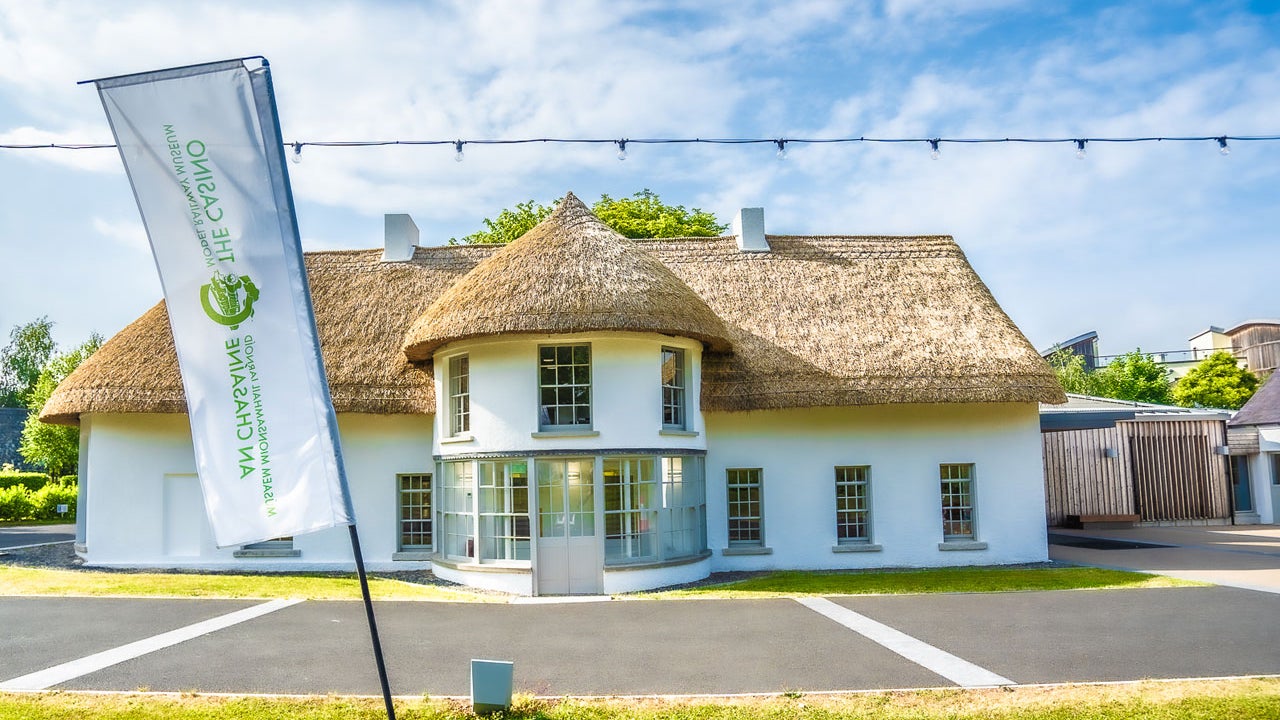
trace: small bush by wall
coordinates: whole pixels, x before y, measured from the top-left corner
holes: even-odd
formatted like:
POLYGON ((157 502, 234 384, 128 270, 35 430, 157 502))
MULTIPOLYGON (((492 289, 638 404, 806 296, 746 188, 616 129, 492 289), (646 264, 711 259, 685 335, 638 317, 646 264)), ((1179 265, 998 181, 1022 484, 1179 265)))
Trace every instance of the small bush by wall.
POLYGON ((75 484, 47 483, 34 492, 22 484, 15 484, 9 487, 0 488, 0 521, 45 520, 63 519, 70 521, 75 520, 77 493, 78 489, 75 484), (57 512, 60 504, 68 505, 68 511, 65 515, 57 512))
MULTIPOLYGON (((23 486, 32 492, 37 491, 46 484, 50 482, 49 476, 43 473, 18 471, 0 471, 0 489, 9 488, 15 486, 23 486)), ((74 476, 71 481, 75 482, 74 476)))

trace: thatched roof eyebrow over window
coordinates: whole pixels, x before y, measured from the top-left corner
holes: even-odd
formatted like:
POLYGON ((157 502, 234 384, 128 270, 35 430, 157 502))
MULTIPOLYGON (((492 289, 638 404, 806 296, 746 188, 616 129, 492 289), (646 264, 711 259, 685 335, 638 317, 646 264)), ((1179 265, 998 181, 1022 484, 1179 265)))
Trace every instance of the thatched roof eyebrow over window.
POLYGON ((410 361, 428 360, 434 351, 451 341, 512 334, 557 334, 596 331, 649 332, 701 340, 711 350, 729 351, 726 328, 709 306, 666 266, 600 221, 572 192, 560 201, 552 214, 519 239, 497 251, 442 294, 414 322, 406 336, 404 350, 410 361))
MULTIPOLYGON (((341 413, 432 414, 436 404, 428 360, 433 350, 450 341, 493 334, 628 330, 679 335, 704 341, 702 408, 708 412, 896 403, 1065 402, 1055 374, 1005 314, 950 237, 768 237, 769 252, 740 253, 733 237, 629 241, 612 234, 572 195, 561 202, 558 221, 523 246, 458 246, 418 248, 412 262, 380 263, 381 250, 307 253, 306 261, 321 342, 335 407, 341 413), (543 295, 511 293, 510 278, 523 272, 549 286, 543 295), (654 307, 659 320, 640 320, 637 308, 654 307), (587 247, 577 259, 567 236, 581 242, 585 234, 587 247), (530 249, 561 253, 554 260, 527 256, 530 249), (658 297, 634 297, 641 286, 658 297)), ((112 338, 60 386, 41 413, 45 422, 76 423, 80 413, 184 413, 184 397, 163 302, 112 338)))

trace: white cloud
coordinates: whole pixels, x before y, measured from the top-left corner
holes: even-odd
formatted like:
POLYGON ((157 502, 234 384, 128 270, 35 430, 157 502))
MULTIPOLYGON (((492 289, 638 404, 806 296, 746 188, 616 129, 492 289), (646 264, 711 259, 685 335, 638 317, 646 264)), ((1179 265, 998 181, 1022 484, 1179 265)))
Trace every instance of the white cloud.
POLYGON ((99 217, 93 217, 92 222, 93 230, 100 235, 113 241, 130 250, 150 254, 150 248, 145 229, 139 220, 109 220, 99 217))

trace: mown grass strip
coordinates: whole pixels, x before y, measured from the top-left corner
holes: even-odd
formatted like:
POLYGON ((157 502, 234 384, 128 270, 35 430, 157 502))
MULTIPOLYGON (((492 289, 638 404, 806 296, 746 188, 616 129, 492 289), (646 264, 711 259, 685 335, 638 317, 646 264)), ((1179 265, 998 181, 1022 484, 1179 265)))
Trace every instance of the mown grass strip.
MULTIPOLYGON (((310 600, 359 600, 361 596, 358 582, 353 574, 349 577, 320 574, 244 574, 170 573, 125 573, 0 566, 0 595, 119 596, 222 598, 298 598, 310 600)), ((375 600, 421 600, 467 602, 502 601, 500 597, 490 596, 444 587, 414 584, 379 578, 370 578, 370 593, 375 600)))
MULTIPOLYGON (((490 717, 499 720, 806 720, 838 720, 862 718, 881 720, 1065 720, 1072 719, 1121 720, 1156 718, 1163 720, 1198 720, 1228 718, 1235 720, 1272 720, 1280 715, 1280 679, 1242 679, 1234 680, 1163 682, 1101 686, 1031 687, 1008 690, 962 690, 883 692, 849 695, 806 695, 799 692, 769 698, 552 700, 518 697, 511 711, 490 717)), ((68 720, 88 717, 110 720, 262 720, 288 717, 307 720, 369 720, 385 717, 380 698, 311 697, 307 698, 238 698, 199 696, 99 695, 54 693, 0 695, 0 720, 68 720)), ((475 717, 465 702, 426 698, 397 701, 396 714, 402 720, 447 720, 475 717)))
POLYGON ((720 598, 755 598, 804 596, 1008 592, 1013 591, 1172 587, 1205 585, 1195 582, 1147 574, 1085 567, 965 567, 921 570, 835 572, 804 572, 782 571, 718 585, 642 594, 642 597, 665 598, 705 597, 720 598))

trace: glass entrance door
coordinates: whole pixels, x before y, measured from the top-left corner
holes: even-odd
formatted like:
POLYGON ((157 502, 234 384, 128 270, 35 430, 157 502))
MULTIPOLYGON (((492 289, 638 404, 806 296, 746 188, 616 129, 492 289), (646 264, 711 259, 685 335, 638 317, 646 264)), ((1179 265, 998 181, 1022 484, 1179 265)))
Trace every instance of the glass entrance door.
POLYGON ((599 551, 595 513, 594 458, 562 460, 537 460, 536 465, 538 496, 538 532, 536 582, 539 594, 547 595, 566 594, 597 594, 602 592, 603 566, 599 551))

